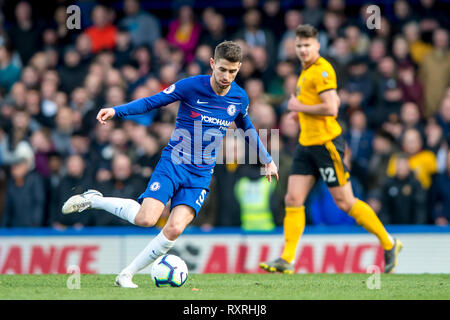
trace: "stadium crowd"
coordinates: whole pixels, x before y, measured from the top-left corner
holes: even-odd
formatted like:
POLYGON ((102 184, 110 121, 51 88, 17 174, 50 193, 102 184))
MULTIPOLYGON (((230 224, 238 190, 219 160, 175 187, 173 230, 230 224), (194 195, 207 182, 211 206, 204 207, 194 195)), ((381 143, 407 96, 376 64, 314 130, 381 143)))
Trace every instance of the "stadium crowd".
MULTIPOLYGON (((122 1, 55 1, 51 7, 38 8, 38 2, 10 1, 2 6, 0 30, 0 226, 5 227, 51 227, 116 226, 128 224, 107 213, 61 215, 61 206, 72 195, 94 188, 109 196, 136 199, 143 191, 174 128, 178 104, 173 104, 147 114, 99 125, 94 117, 100 108, 118 105, 157 93, 182 78, 210 72, 209 61, 215 46, 223 40, 236 40, 243 47, 244 59, 236 82, 246 90, 250 99, 249 115, 256 129, 279 129, 279 143, 269 143, 270 152, 279 154, 280 181, 269 185, 257 166, 239 163, 237 148, 244 148, 240 140, 225 141, 222 152, 236 161, 216 166, 210 194, 194 224, 206 229, 216 226, 240 226, 248 231, 254 228, 247 214, 260 213, 265 231, 283 223, 283 200, 294 149, 298 139, 298 123, 286 116, 287 100, 295 90, 301 67, 294 50, 295 27, 307 23, 318 28, 322 55, 333 64, 338 77, 338 92, 342 102, 338 117, 347 141, 346 164, 351 170, 351 179, 356 195, 370 204, 385 224, 429 224, 446 225, 450 219, 450 74, 449 21, 445 4, 432 0, 408 1, 404 0, 384 1, 381 6, 380 28, 369 29, 366 24, 369 14, 364 3, 348 5, 342 0, 321 1, 245 0, 228 1, 226 6, 208 7, 204 1, 166 1, 166 8, 151 1, 126 0, 122 1), (69 29, 67 7, 75 2, 81 9, 81 28, 69 29)), ((307 201, 307 224, 326 225, 355 224, 354 220, 336 207, 325 185, 319 181, 307 201)))

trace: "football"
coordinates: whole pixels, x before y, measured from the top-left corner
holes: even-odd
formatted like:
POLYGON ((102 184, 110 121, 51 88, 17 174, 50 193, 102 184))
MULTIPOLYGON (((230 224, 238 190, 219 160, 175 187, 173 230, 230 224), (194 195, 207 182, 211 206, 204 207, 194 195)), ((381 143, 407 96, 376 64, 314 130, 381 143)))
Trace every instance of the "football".
POLYGON ((157 287, 171 286, 172 287, 180 287, 186 282, 188 274, 188 269, 186 263, 180 257, 171 254, 167 254, 160 257, 153 262, 151 269, 151 276, 153 281, 157 287))

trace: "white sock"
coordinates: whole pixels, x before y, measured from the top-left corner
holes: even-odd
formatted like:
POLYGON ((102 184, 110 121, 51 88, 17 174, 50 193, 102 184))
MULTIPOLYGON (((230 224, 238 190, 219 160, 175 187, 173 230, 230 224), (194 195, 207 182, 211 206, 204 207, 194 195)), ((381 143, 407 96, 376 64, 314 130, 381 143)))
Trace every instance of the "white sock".
POLYGON ((134 220, 140 209, 140 205, 137 201, 130 199, 119 198, 113 197, 101 197, 96 195, 91 198, 92 208, 97 209, 102 209, 119 217, 130 222, 130 223, 135 224, 134 220))
POLYGON ((159 257, 163 255, 169 251, 174 245, 176 240, 171 241, 165 237, 162 230, 138 255, 127 267, 123 269, 121 273, 130 273, 133 275, 139 271, 146 267, 153 262, 159 257))

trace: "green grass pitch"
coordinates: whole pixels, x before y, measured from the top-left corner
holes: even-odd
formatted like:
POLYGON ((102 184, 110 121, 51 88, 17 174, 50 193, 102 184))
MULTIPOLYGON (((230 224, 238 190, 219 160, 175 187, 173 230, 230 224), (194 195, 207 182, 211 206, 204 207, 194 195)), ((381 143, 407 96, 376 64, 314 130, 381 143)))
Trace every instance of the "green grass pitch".
POLYGON ((379 279, 380 289, 368 289, 366 281, 372 275, 368 274, 297 274, 293 275, 271 274, 190 274, 184 286, 177 288, 156 288, 149 275, 138 275, 134 276, 134 281, 139 285, 139 289, 124 289, 113 286, 115 275, 80 275, 80 289, 68 289, 67 284, 70 275, 0 275, 0 299, 31 299, 35 300, 46 299, 80 299, 84 300, 97 299, 144 299, 167 300, 274 300, 278 299, 289 300, 329 300, 342 299, 346 300, 385 299, 412 299, 425 300, 450 299, 450 274, 433 275, 429 274, 381 274, 379 279))

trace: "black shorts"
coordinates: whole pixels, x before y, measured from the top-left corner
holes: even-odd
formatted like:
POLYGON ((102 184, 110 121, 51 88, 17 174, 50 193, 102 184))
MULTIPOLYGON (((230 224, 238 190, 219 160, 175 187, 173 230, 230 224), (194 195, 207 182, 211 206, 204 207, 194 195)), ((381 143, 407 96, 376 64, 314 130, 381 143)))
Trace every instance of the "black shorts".
POLYGON ((328 187, 340 186, 346 184, 350 176, 348 169, 342 160, 343 160, 345 149, 345 142, 342 134, 334 139, 321 145, 305 146, 298 144, 296 148, 290 174, 293 175, 311 175, 315 176, 316 180, 321 177, 328 187))

